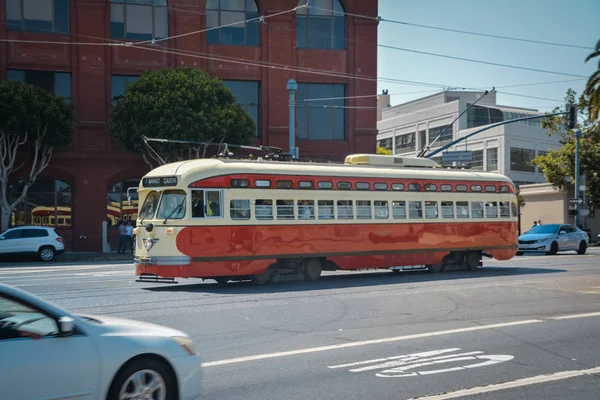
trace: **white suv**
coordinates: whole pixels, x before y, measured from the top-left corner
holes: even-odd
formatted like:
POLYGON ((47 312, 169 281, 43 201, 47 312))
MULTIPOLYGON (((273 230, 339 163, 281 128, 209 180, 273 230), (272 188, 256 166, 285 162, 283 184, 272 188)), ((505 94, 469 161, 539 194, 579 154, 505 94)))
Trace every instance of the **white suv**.
POLYGON ((63 238, 57 234, 54 228, 38 226, 24 226, 9 229, 0 235, 0 255, 33 254, 37 254, 42 261, 52 261, 55 256, 64 252, 64 245, 63 238))

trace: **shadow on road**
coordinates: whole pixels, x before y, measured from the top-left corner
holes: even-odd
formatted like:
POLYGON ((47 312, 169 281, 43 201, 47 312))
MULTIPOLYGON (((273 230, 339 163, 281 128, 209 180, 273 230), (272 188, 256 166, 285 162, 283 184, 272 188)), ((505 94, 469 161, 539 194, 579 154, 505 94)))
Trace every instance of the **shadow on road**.
POLYGON ((472 271, 453 271, 435 274, 427 271, 411 271, 396 273, 385 271, 359 272, 349 272, 345 274, 333 275, 324 275, 316 282, 306 282, 299 278, 292 280, 276 281, 266 285, 254 285, 248 281, 240 282, 231 282, 227 284, 219 284, 211 280, 194 282, 194 279, 186 280, 180 280, 180 285, 154 286, 145 287, 144 290, 160 292, 192 292, 234 294, 253 294, 309 291, 353 288, 397 284, 402 283, 406 284, 455 280, 464 279, 472 279, 527 275, 535 275, 568 272, 564 269, 506 267, 487 267, 472 271))

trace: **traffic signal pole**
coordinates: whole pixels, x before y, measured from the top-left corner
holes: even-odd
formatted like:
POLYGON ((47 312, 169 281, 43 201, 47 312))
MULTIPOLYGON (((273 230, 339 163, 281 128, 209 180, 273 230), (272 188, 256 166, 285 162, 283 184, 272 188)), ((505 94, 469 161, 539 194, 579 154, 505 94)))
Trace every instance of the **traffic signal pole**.
MULTIPOLYGON (((575 187, 574 196, 576 200, 580 200, 580 141, 582 134, 580 129, 576 129, 575 132, 576 143, 575 164, 575 187)), ((578 201, 576 205, 575 226, 579 227, 580 204, 578 201)))

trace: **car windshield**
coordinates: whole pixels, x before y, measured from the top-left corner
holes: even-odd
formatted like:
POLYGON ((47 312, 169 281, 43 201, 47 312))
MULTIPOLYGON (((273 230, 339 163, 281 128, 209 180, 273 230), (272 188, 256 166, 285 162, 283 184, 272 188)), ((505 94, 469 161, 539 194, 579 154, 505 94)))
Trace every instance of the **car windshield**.
POLYGON ((158 203, 160 196, 160 192, 153 191, 148 194, 140 211, 139 218, 143 219, 152 218, 157 210, 158 203))
POLYGON ((530 230, 525 233, 527 234, 553 234, 557 232, 559 225, 554 224, 552 225, 538 225, 531 228, 530 230))

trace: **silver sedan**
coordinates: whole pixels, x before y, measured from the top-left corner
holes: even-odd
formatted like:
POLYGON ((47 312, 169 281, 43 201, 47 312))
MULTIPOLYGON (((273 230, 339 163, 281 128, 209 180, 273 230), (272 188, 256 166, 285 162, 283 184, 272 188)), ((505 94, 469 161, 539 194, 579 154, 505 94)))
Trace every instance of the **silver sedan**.
POLYGON ((533 227, 518 238, 518 255, 525 253, 540 253, 555 254, 560 251, 575 251, 579 254, 585 254, 589 243, 588 236, 586 232, 572 225, 566 224, 548 224, 546 225, 538 225, 533 227))

